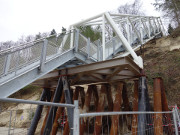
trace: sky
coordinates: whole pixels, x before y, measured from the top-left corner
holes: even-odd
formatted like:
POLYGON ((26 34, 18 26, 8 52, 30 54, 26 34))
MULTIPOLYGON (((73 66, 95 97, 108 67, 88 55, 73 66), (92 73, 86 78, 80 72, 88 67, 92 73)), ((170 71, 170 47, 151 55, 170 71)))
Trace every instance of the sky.
MULTIPOLYGON (((16 41, 23 35, 25 36, 30 35, 34 35, 40 32, 49 32, 53 29, 55 29, 57 33, 61 32, 62 26, 68 28, 70 25, 99 14, 108 11, 115 11, 119 6, 124 4, 128 2, 132 4, 133 0, 0 0, 0 42, 8 41, 9 40, 16 41)), ((152 4, 155 0, 141 0, 143 3, 143 10, 146 15, 153 16, 161 16, 154 8, 152 4)))

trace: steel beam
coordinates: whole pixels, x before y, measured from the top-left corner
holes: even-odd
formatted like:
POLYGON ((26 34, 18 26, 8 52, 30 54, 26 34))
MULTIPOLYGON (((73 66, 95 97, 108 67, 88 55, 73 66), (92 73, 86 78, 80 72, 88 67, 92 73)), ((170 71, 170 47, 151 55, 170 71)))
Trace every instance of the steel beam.
MULTIPOLYGON (((150 105, 149 103, 148 92, 146 78, 147 77, 143 76, 139 78, 139 82, 138 95, 138 111, 149 111, 149 107, 150 105)), ((147 115, 145 114, 139 114, 138 117, 138 135, 145 135, 146 128, 148 128, 145 123, 149 120, 147 120, 147 115)), ((149 131, 150 133, 152 129, 150 127, 149 131)))
MULTIPOLYGON (((117 85, 117 87, 115 93, 115 98, 113 107, 113 111, 120 111, 121 109, 122 94, 123 87, 123 83, 121 82, 120 81, 117 85)), ((112 117, 112 122, 111 126, 110 135, 117 135, 118 133, 119 118, 119 115, 115 115, 113 116, 112 117)))
MULTIPOLYGON (((49 113, 46 123, 45 129, 43 133, 43 135, 46 135, 51 133, 52 126, 54 122, 55 116, 57 109, 57 107, 51 107, 49 111, 49 113)), ((62 95, 63 87, 63 82, 61 76, 58 81, 58 83, 54 96, 53 101, 54 103, 58 103, 59 102, 62 95)))
MULTIPOLYGON (((64 108, 65 107, 58 107, 57 112, 56 110, 56 114, 53 125, 51 135, 56 135, 56 134, 58 130, 58 120, 61 116, 62 112, 64 108)), ((61 103, 65 103, 65 98, 64 93, 63 91, 62 96, 60 102, 61 103)))
MULTIPOLYGON (((42 105, 38 105, 37 109, 36 110, 35 114, 31 123, 31 125, 28 131, 28 135, 34 135, 35 132, 39 121, 40 120, 42 111, 44 106, 42 105)), ((44 89, 41 95, 40 100, 41 101, 45 101, 46 100, 47 92, 48 91, 50 90, 48 89, 44 89)))
MULTIPOLYGON (((162 107, 161 92, 161 79, 159 78, 155 78, 154 81, 154 109, 155 113, 157 110, 158 112, 162 111, 162 107)), ((154 131, 155 135, 163 135, 163 127, 162 118, 162 114, 155 114, 154 119, 154 131)))
MULTIPOLYGON (((138 82, 136 79, 134 82, 134 91, 133 106, 133 111, 138 111, 138 82)), ((137 114, 133 114, 132 123, 132 135, 137 135, 138 131, 138 126, 137 128, 138 121, 137 117, 139 116, 137 114)))
MULTIPOLYGON (((67 76, 63 76, 62 79, 63 84, 63 88, 65 95, 65 100, 66 104, 73 104, 72 99, 72 95, 70 93, 70 88, 67 80, 67 76)), ((69 125, 70 129, 70 134, 72 135, 73 133, 73 112, 74 112, 73 108, 67 108, 68 120, 69 125)))
POLYGON ((53 60, 46 60, 46 62, 44 66, 44 70, 43 72, 39 72, 39 62, 34 63, 24 68, 20 69, 19 70, 8 75, 0 79, 0 85, 1 85, 0 89, 0 93, 1 93, 0 97, 7 97, 15 92, 29 84, 43 76, 49 72, 53 70, 61 65, 62 65, 72 59, 76 57, 75 56, 73 52, 73 49, 70 50, 62 54, 55 55, 53 60))
MULTIPOLYGON (((106 97, 106 93, 107 89, 106 91, 107 87, 105 85, 101 85, 100 96, 99 97, 99 101, 98 105, 97 112, 102 112, 104 109, 105 101, 106 97)), ((102 117, 100 116, 96 116, 95 124, 94 135, 100 135, 101 131, 102 123, 102 117)))

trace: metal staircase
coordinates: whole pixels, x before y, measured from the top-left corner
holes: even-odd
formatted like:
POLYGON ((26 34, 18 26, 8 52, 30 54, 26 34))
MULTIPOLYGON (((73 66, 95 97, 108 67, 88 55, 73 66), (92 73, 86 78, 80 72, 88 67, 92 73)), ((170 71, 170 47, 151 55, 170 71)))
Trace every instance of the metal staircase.
POLYGON ((141 68, 143 68, 143 62, 140 56, 137 56, 133 49, 139 48, 143 44, 155 37, 164 34, 164 30, 161 21, 159 17, 155 17, 139 16, 131 15, 111 14, 107 12, 102 14, 101 14, 70 26, 68 31, 60 34, 54 35, 21 45, 10 48, 9 49, 0 51, 0 97, 7 97, 25 86, 40 78, 46 74, 58 68, 64 68, 105 60, 114 58, 116 54, 120 54, 118 57, 129 55, 130 53, 137 65, 141 68), (91 39, 82 35, 78 27, 84 27, 89 26, 93 28, 100 25, 101 38, 96 41, 92 42, 91 43, 91 39))

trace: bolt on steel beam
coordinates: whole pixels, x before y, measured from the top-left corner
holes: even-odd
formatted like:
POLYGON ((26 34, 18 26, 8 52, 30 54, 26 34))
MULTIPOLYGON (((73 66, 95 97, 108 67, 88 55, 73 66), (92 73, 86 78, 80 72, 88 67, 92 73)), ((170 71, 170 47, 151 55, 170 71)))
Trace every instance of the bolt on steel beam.
MULTIPOLYGON (((121 82, 120 81, 117 85, 117 87, 115 93, 115 98, 113 106, 113 111, 120 111, 121 107, 122 97, 123 83, 121 82)), ((117 135, 118 131, 119 120, 119 116, 118 115, 114 115, 113 117, 112 115, 112 122, 110 131, 110 135, 117 135)))
MULTIPOLYGON (((155 78, 154 81, 154 110, 156 113, 156 111, 160 112, 162 111, 162 107, 161 92, 161 79, 159 78, 155 78)), ((154 121, 154 131, 155 135, 162 135, 163 133, 163 128, 162 124, 163 126, 162 119, 162 114, 158 113, 159 114, 155 114, 154 121)))
MULTIPOLYGON (((135 80, 134 83, 134 90, 133 105, 133 111, 138 111, 138 80, 135 80)), ((132 135, 137 135, 138 127, 137 128, 138 122, 138 118, 137 120, 138 115, 137 114, 133 114, 132 123, 132 135)))

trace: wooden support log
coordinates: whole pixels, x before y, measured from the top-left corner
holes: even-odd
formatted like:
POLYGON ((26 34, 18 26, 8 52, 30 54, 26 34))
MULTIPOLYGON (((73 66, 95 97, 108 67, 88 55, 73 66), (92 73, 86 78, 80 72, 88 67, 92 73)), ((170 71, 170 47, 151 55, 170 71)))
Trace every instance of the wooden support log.
POLYGON ((94 84, 93 90, 92 88, 93 92, 94 101, 95 111, 97 111, 97 109, 99 98, 97 88, 94 84))
MULTIPOLYGON (((83 107, 82 112, 83 113, 89 112, 90 103, 92 95, 93 88, 97 87, 93 85, 91 85, 89 86, 88 87, 85 97, 85 102, 83 107)), ((84 134, 85 124, 86 123, 85 119, 81 119, 80 122, 80 135, 83 135, 84 134)))
POLYGON ((78 88, 80 89, 79 92, 80 90, 81 103, 81 108, 83 108, 85 101, 85 92, 83 87, 78 88))
MULTIPOLYGON (((58 130, 58 120, 61 116, 62 112, 64 108, 65 107, 58 107, 58 110, 57 110, 55 119, 53 124, 52 133, 50 134, 55 135, 56 135, 56 134, 58 130)), ((65 100, 64 93, 63 91, 60 103, 65 103, 65 100)))
POLYGON ((111 87, 108 83, 106 87, 107 87, 107 95, 108 107, 108 111, 113 111, 113 101, 112 96, 111 87))
MULTIPOLYGON (((162 78, 160 78, 161 88, 161 93, 162 107, 162 111, 169 111, 168 104, 165 92, 164 84, 162 78)), ((172 135, 173 133, 173 129, 172 125, 171 118, 170 114, 166 113, 168 114, 164 114, 165 118, 165 125, 168 125, 168 127, 165 127, 165 130, 168 135, 172 135)))
MULTIPOLYGON (((158 112, 162 112, 162 107, 161 92, 161 82, 160 78, 155 78, 154 81, 154 109, 155 113, 156 111, 158 112)), ((163 135, 163 127, 162 118, 162 114, 158 113, 159 114, 155 114, 154 119, 154 134, 157 135, 163 135)))
POLYGON ((69 135, 70 130, 69 129, 69 123, 67 122, 66 121, 63 133, 63 135, 69 135))
MULTIPOLYGON (((136 79, 134 82, 134 91, 133 106, 133 111, 138 111, 138 82, 136 79)), ((134 114, 132 120, 132 135, 137 135, 138 131, 137 133, 138 130, 137 123, 138 125, 137 114, 134 114)))
MULTIPOLYGON (((104 109, 105 101, 106 97, 106 93, 107 89, 106 91, 107 87, 105 85, 101 85, 100 96, 99 97, 99 101, 98 105, 97 112, 102 112, 104 109)), ((102 117, 100 116, 96 116, 95 124, 94 135, 99 135, 101 133, 102 121, 102 117)))
MULTIPOLYGON (((113 107, 113 111, 120 111, 121 107, 122 96, 123 84, 124 83, 120 82, 117 84, 117 88, 115 92, 115 98, 113 107)), ((119 119, 119 115, 115 115, 113 116, 112 117, 112 122, 111 126, 110 135, 117 135, 118 131, 119 119)))

